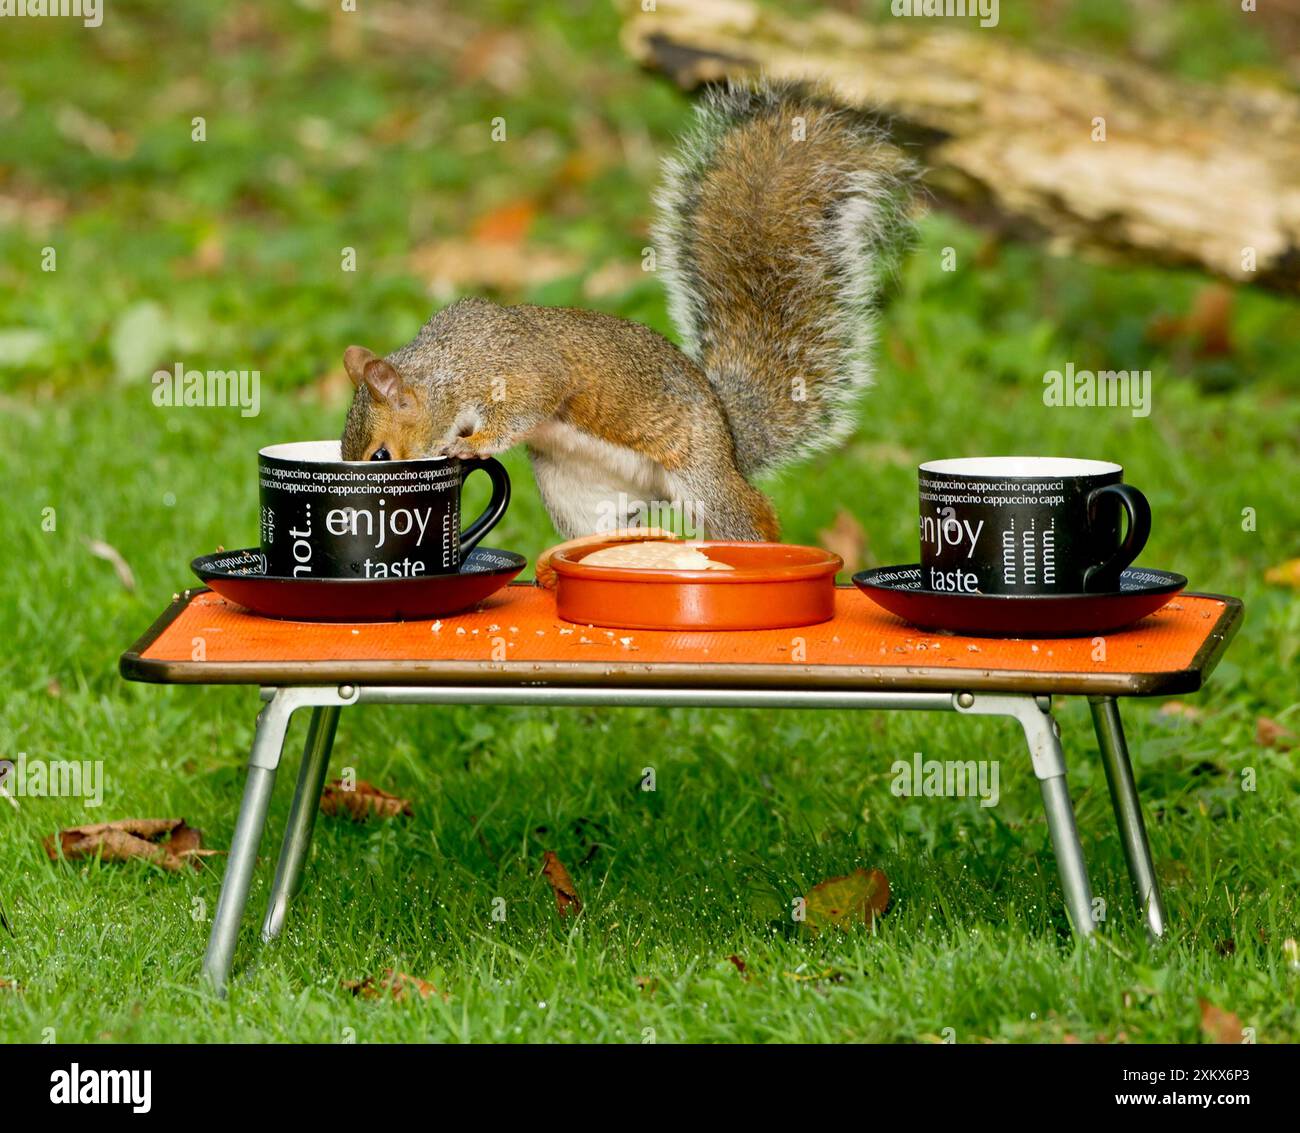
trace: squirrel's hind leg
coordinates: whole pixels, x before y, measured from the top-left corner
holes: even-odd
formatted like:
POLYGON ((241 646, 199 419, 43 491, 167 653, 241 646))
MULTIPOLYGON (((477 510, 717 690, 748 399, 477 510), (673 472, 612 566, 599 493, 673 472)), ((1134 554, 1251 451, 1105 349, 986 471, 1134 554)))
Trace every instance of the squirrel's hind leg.
POLYGON ((778 518, 768 498, 745 479, 733 465, 716 463, 710 466, 680 470, 671 474, 670 485, 673 498, 681 501, 684 512, 695 517, 695 526, 714 539, 748 541, 779 541, 780 531, 778 518))

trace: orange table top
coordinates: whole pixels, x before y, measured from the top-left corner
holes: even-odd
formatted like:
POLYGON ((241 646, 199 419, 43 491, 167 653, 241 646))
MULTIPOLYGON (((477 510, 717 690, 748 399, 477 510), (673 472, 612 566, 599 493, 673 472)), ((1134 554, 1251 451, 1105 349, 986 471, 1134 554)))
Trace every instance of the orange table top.
POLYGON ((1110 695, 1152 695, 1188 692, 1200 687, 1238 625, 1243 607, 1236 598, 1185 593, 1133 628, 1094 639, 993 639, 930 633, 907 625, 851 587, 837 588, 835 618, 823 624, 794 629, 734 632, 675 632, 604 629, 573 625, 557 619, 553 592, 517 582, 473 610, 439 620, 349 625, 279 621, 254 615, 207 590, 186 591, 121 659, 121 674, 130 679, 165 683, 290 685, 346 683, 380 685, 511 684, 764 688, 827 688, 1002 691, 1110 695))

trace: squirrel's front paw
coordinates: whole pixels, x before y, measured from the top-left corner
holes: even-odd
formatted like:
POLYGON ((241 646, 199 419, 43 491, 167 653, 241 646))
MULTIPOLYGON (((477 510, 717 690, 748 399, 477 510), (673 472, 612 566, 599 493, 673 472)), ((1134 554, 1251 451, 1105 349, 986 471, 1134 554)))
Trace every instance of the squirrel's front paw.
POLYGON ((502 451, 506 446, 500 443, 498 439, 482 432, 477 432, 463 437, 458 437, 444 446, 437 455, 460 459, 483 459, 502 451))

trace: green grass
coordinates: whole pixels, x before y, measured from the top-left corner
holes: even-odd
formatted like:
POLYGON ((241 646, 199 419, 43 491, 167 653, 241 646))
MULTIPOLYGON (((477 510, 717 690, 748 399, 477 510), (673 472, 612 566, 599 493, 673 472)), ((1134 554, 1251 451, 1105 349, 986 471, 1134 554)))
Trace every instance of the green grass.
MULTIPOLYGON (((241 1041, 526 1040, 927 1040, 952 1027, 958 1041, 1197 1041, 1201 998, 1234 1012, 1266 1042, 1297 1040, 1299 978, 1284 943, 1300 935, 1300 781, 1295 754, 1255 743, 1259 715, 1299 728, 1300 606, 1293 591, 1264 584, 1265 569, 1297 554, 1295 305, 1239 291, 1229 357, 1199 360, 1187 341, 1154 342, 1151 321, 1187 313, 1204 280, 1173 272, 1103 269, 983 239, 951 219, 931 217, 888 311, 878 381, 852 442, 771 485, 791 541, 813 541, 844 507, 864 525, 877 563, 914 558, 915 463, 927 457, 1019 450, 1121 459, 1158 517, 1144 563, 1186 572, 1196 588, 1244 596, 1248 621, 1190 719, 1136 703, 1125 710, 1171 924, 1168 943, 1152 949, 1135 914, 1083 703, 1058 706, 1093 889, 1108 900, 1104 947, 1076 951, 1069 938, 1035 783, 1012 725, 926 715, 707 711, 367 708, 344 713, 333 762, 414 801, 413 819, 379 825, 320 820, 306 888, 279 946, 255 944, 304 725, 294 726, 228 1001, 199 991, 198 968, 225 859, 180 876, 136 865, 50 864, 39 840, 61 827, 122 817, 184 815, 217 848, 230 844, 256 705, 253 691, 146 687, 120 681, 115 660, 188 577, 194 554, 256 541, 253 454, 262 443, 337 433, 344 408, 319 381, 352 340, 386 351, 407 338, 435 305, 405 255, 520 197, 539 201, 536 244, 576 255, 581 271, 504 297, 584 304, 583 279, 603 266, 638 262, 655 158, 686 119, 687 100, 621 60, 605 5, 488 3, 451 12, 472 31, 495 28, 520 62, 474 80, 454 49, 370 31, 354 54, 316 9, 120 4, 99 34, 16 22, 0 41, 0 198, 18 205, 0 212, 0 476, 5 486, 5 585, 0 590, 0 757, 105 760, 104 806, 68 799, 0 801, 0 897, 17 934, 1 937, 0 1028, 5 1041, 241 1041), (791 898, 860 865, 886 871, 895 901, 876 933, 808 935, 789 919, 791 898), (147 375, 169 362, 261 369, 262 413, 154 408, 147 375), (1041 375, 1066 364, 1153 370, 1152 416, 1043 407, 1041 375), (1000 805, 892 796, 890 764, 919 750, 931 759, 1002 757, 1000 805), (339 985, 392 967, 433 981, 449 998, 400 1003, 361 1001, 339 985), (548 848, 567 864, 587 906, 578 921, 560 920, 539 865, 548 848), (131 139, 113 153, 88 150, 70 105, 131 139), (84 540, 109 541, 135 569, 130 593, 84 540), (204 239, 222 244, 223 264, 202 271, 189 263, 204 239), (494 147, 485 131, 505 114, 512 141, 494 147), (208 117, 208 143, 188 140, 194 114, 208 117), (358 249, 358 272, 339 272, 342 247, 358 249), (58 272, 39 271, 42 247, 57 248, 58 272), (939 270, 942 248, 957 249, 957 272, 939 270), (656 768, 657 791, 638 789, 644 767, 656 768)), ((1182 5, 1161 64, 1216 80, 1276 63, 1254 28, 1195 36, 1208 2, 1182 5)), ((1139 29, 1127 6, 1077 3, 1008 18, 1001 33, 1123 51, 1139 29)), ((490 541, 533 555, 554 539, 519 453, 509 455, 517 501, 490 541)), ((596 302, 667 329, 653 282, 596 302)))

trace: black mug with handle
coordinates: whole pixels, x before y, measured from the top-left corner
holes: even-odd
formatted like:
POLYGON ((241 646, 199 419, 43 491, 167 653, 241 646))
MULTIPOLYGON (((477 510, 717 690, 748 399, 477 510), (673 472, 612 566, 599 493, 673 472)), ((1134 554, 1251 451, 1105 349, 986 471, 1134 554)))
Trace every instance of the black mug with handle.
POLYGON ((929 461, 919 467, 922 587, 941 592, 1021 595, 1104 593, 1119 590, 1120 576, 1142 550, 1150 534, 1151 514, 1147 499, 1137 488, 1123 482, 1123 467, 1110 462, 1052 457, 987 457, 929 461), (1120 535, 1124 516, 1127 530, 1120 535))
POLYGON ((510 502, 510 480, 504 467, 494 458, 465 461, 443 457, 401 461, 343 462, 338 441, 313 441, 269 446, 259 452, 260 529, 267 574, 277 577, 371 579, 424 576, 457 572, 466 556, 503 516, 510 502), (493 485, 488 507, 462 531, 460 512, 461 489, 466 478, 477 469, 486 472, 493 485))

